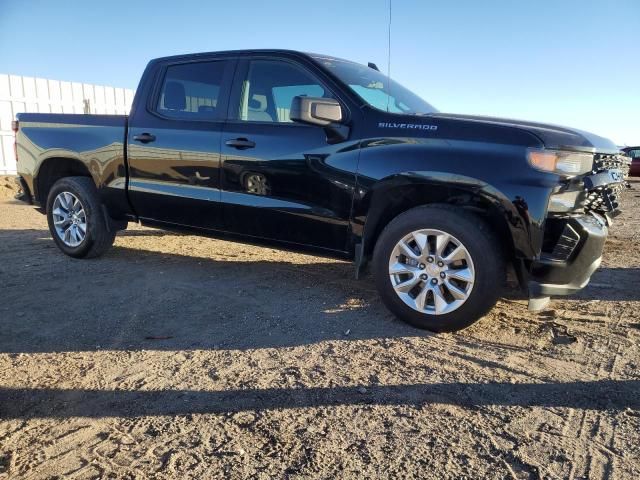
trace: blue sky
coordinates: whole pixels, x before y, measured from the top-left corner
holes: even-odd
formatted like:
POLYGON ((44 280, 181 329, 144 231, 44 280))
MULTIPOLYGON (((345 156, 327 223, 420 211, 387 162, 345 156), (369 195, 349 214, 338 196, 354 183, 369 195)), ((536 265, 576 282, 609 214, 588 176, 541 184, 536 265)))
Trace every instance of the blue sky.
MULTIPOLYGON (((391 75, 442 111, 503 116, 563 124, 607 136, 619 144, 640 144, 640 0, 449 0, 393 0, 391 66, 391 75)), ((386 70, 388 0, 318 0, 154 1, 0 0, 0 72, 134 88, 144 67, 150 58, 178 53, 248 48, 286 48, 330 54, 362 62, 373 61, 386 70)))

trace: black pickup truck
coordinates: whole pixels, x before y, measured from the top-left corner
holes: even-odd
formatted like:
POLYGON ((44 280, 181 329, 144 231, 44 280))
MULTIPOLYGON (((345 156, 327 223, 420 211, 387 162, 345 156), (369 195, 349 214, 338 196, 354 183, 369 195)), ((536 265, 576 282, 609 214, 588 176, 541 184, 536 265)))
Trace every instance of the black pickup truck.
POLYGON ((600 262, 610 220, 618 211, 619 195, 625 186, 630 161, 609 140, 578 130, 530 122, 443 113, 378 71, 374 63, 367 66, 329 56, 279 50, 250 50, 184 55, 151 60, 140 82, 129 116, 20 113, 14 126, 21 198, 45 212, 54 241, 63 252, 79 259, 99 256, 112 245, 116 232, 132 221, 159 228, 187 230, 252 243, 272 243, 288 249, 311 249, 331 256, 354 259, 357 278, 369 262, 382 299, 392 312, 413 325, 435 331, 453 331, 466 327, 489 311, 501 293, 509 267, 513 269, 532 310, 542 308, 552 295, 568 295, 584 287, 600 262))

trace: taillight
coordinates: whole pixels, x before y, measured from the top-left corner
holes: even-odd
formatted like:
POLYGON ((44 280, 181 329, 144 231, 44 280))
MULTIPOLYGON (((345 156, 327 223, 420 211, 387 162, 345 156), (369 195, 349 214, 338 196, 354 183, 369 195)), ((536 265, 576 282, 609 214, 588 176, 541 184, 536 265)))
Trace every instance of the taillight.
POLYGON ((19 121, 17 120, 13 120, 11 126, 12 124, 12 129, 14 133, 14 146, 13 144, 14 150, 14 155, 16 163, 17 163, 18 159, 17 144, 17 134, 19 130, 19 121))

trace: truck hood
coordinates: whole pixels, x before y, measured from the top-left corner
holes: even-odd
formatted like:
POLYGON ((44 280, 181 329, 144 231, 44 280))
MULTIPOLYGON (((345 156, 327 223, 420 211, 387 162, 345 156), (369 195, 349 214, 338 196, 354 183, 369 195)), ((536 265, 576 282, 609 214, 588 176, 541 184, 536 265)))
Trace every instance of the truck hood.
POLYGON ((494 117, 441 113, 434 113, 429 117, 474 122, 491 125, 496 125, 515 128, 526 131, 536 136, 542 141, 546 148, 559 148, 580 150, 595 151, 602 153, 618 153, 619 149, 611 140, 581 130, 554 125, 527 121, 508 119, 494 117))

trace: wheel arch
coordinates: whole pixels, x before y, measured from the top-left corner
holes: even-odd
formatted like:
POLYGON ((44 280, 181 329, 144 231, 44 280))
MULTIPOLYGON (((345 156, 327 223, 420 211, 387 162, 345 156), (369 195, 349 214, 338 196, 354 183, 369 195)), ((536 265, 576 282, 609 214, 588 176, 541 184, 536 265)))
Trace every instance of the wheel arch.
POLYGON ((489 225, 501 242, 503 250, 510 259, 517 255, 521 255, 530 249, 524 220, 514 203, 496 189, 484 182, 468 177, 441 172, 412 172, 392 176, 377 182, 367 194, 363 203, 367 209, 361 240, 361 254, 358 259, 358 268, 369 260, 376 243, 384 227, 394 218, 406 211, 418 206, 439 204, 461 208, 482 217, 489 225))
POLYGON ((77 176, 88 177, 95 181, 88 168, 82 161, 76 158, 66 157, 51 157, 42 161, 34 177, 34 193, 36 201, 44 208, 46 208, 47 197, 52 186, 61 178, 72 176, 77 176))

